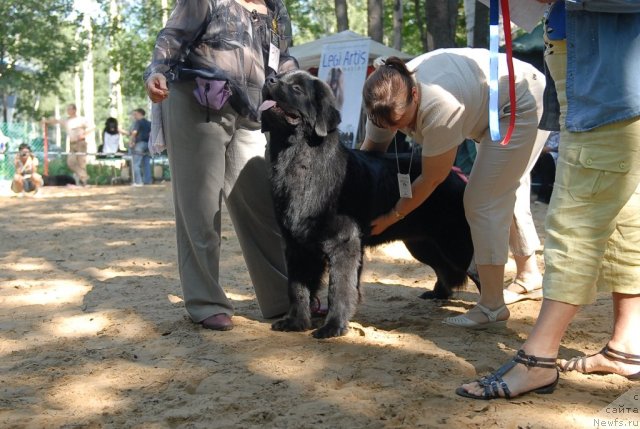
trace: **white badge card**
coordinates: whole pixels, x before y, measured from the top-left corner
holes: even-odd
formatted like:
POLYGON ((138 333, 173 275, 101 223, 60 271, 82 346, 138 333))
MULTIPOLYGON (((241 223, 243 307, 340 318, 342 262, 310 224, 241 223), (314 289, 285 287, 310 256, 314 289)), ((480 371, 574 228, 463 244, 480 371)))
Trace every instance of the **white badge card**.
POLYGON ((269 67, 277 72, 279 67, 280 56, 279 41, 279 36, 272 32, 272 36, 270 46, 268 65, 269 67))
POLYGON ((412 198, 411 180, 409 174, 398 173, 397 176, 398 176, 399 192, 401 198, 412 198))

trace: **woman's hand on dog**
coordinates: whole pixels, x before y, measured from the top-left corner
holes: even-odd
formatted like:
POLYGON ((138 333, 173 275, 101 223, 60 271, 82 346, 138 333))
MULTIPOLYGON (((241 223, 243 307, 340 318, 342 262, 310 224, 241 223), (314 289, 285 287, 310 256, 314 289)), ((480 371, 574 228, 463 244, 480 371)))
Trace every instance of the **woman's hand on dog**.
POLYGON ((371 231, 371 235, 378 235, 385 231, 389 227, 398 221, 401 218, 397 218, 393 212, 386 213, 388 214, 380 216, 372 221, 371 224, 372 229, 371 231))
POLYGON ((164 75, 159 73, 153 73, 147 80, 145 84, 146 91, 149 97, 153 103, 157 103, 162 101, 167 98, 169 91, 167 85, 166 79, 164 75))

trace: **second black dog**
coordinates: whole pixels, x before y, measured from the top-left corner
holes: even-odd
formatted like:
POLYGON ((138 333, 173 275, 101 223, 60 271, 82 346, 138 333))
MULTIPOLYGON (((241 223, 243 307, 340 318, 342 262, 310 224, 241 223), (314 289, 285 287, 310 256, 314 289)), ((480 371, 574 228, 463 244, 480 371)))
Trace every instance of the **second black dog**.
MULTIPOLYGON (((396 157, 348 149, 339 143, 337 127, 341 118, 328 84, 305 72, 295 71, 267 79, 263 91, 262 119, 263 131, 270 132, 269 152, 271 164, 271 180, 276 212, 285 241, 289 286, 290 309, 285 318, 273 324, 272 329, 283 331, 300 331, 311 329, 310 300, 316 297, 325 269, 329 271, 328 312, 324 325, 312 333, 317 339, 344 335, 361 296, 360 286, 363 246, 373 246, 400 239, 415 258, 433 268, 438 278, 434 290, 425 296, 429 298, 449 298, 452 290, 465 284, 473 252, 473 248, 463 206, 464 181, 453 172, 422 205, 378 236, 370 236, 370 221, 392 209, 399 198, 396 157)), ((414 155, 411 174, 412 181, 420 174, 420 153, 414 155)), ((400 157, 400 167, 403 173, 409 169, 409 154, 400 157)))

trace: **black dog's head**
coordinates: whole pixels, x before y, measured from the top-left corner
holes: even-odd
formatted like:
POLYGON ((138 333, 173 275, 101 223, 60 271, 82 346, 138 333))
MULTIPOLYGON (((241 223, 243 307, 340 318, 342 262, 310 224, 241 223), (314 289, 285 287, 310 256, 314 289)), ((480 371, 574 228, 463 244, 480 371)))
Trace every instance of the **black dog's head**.
POLYGON ((335 98, 330 88, 326 83, 306 72, 297 70, 270 77, 265 81, 263 89, 263 103, 260 108, 262 112, 262 130, 275 132, 302 128, 303 133, 308 136, 324 137, 336 130, 341 118, 335 103, 335 98))

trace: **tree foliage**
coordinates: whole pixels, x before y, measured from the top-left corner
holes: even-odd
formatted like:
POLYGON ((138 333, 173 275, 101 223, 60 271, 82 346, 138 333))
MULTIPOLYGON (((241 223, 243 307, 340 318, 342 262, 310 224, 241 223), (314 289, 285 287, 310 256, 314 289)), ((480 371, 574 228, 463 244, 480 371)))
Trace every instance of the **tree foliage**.
POLYGON ((0 92, 4 103, 7 95, 18 95, 19 110, 34 111, 34 100, 37 96, 57 91, 58 83, 65 73, 74 69, 82 60, 85 54, 86 48, 83 44, 84 37, 80 30, 82 17, 73 11, 73 0, 1 0, 0 5, 0 92))
MULTIPOLYGON (((86 54, 86 36, 81 34, 81 17, 73 9, 74 0, 0 0, 0 95, 18 91, 26 111, 36 95, 60 94, 64 104, 73 99, 73 71, 86 54)), ((109 13, 110 0, 95 0, 100 7, 93 15, 93 50, 95 70, 95 100, 96 119, 107 116, 109 103, 108 70, 118 63, 120 70, 120 82, 126 111, 147 104, 141 75, 151 59, 155 39, 163 24, 163 3, 171 10, 176 0, 117 0, 119 14, 113 18, 109 13)), ((343 30, 346 20, 351 31, 367 36, 369 19, 368 0, 285 0, 293 24, 294 46, 343 30), (336 5, 347 7, 346 15, 342 9, 336 14, 336 5), (337 14, 344 20, 339 30, 337 14)), ((429 32, 438 31, 437 27, 445 22, 450 27, 454 21, 449 17, 443 17, 440 23, 427 22, 427 4, 435 0, 378 0, 382 5, 382 43, 392 47, 395 40, 402 39, 402 51, 416 55, 426 51, 429 32), (401 38, 394 36, 394 10, 402 4, 401 38)), ((458 12, 455 44, 461 46, 465 44, 464 17, 458 12)), ((462 0, 447 0, 447 5, 458 4, 462 9, 462 0)), ((43 108, 50 114, 52 103, 49 99, 43 108)), ((456 13, 450 5, 447 14, 456 13)), ((445 28, 450 40, 451 28, 445 28)))
MULTIPOLYGON (((427 0, 407 0, 400 2, 396 0, 381 0, 383 4, 382 13, 383 32, 381 42, 389 46, 394 46, 394 8, 401 2, 403 22, 401 30, 402 45, 401 50, 416 55, 427 51, 427 40, 429 23, 426 17, 427 0)), ((335 7, 335 0, 285 0, 293 24, 294 44, 299 45, 339 31, 335 7)), ((355 32, 366 36, 369 32, 368 25, 369 19, 368 0, 347 0, 349 29, 355 32)), ((458 46, 464 46, 465 35, 464 24, 464 18, 460 12, 454 8, 449 7, 448 12, 453 14, 455 18, 447 17, 446 22, 448 26, 455 25, 453 29, 447 27, 447 34, 455 33, 455 41, 458 46), (455 16, 458 12, 457 23, 455 16)), ((431 26, 443 28, 442 23, 431 23, 431 26)), ((462 0, 458 4, 460 11, 462 7, 462 0)), ((441 31, 436 29, 432 31, 441 31)))
POLYGON ((120 11, 119 16, 113 19, 108 15, 109 5, 109 0, 99 0, 103 11, 102 18, 98 25, 103 41, 108 47, 108 60, 113 64, 121 64, 121 82, 123 95, 131 97, 144 97, 144 87, 142 83, 143 70, 149 65, 156 37, 163 25, 162 21, 163 11, 161 1, 157 0, 136 1, 132 0, 119 0, 118 3, 120 11))

